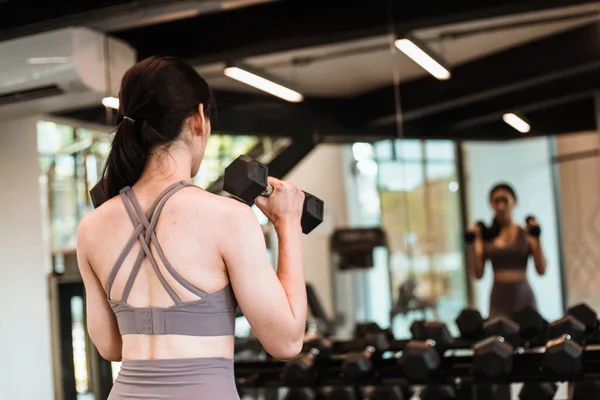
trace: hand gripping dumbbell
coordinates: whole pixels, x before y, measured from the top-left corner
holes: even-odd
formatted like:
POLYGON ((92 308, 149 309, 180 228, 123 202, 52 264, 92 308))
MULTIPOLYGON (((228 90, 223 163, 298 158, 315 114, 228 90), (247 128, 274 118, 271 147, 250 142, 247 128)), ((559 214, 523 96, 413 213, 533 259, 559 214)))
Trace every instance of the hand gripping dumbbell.
MULTIPOLYGON (((252 205, 255 199, 259 196, 269 196, 273 191, 273 187, 267 183, 268 174, 268 170, 267 166, 245 155, 241 155, 225 168, 223 190, 249 205, 252 205)), ((308 234, 323 221, 324 206, 324 202, 315 196, 304 191, 305 196, 301 220, 301 224, 303 233, 308 234)))

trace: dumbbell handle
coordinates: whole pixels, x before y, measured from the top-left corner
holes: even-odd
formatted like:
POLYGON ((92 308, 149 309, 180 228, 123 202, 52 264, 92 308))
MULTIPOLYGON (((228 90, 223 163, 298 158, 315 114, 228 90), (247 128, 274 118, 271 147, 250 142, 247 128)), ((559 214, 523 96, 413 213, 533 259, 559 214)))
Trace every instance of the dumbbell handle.
POLYGON ((271 184, 267 184, 267 186, 263 192, 262 191, 261 196, 266 197, 270 196, 273 193, 274 189, 272 185, 271 184))

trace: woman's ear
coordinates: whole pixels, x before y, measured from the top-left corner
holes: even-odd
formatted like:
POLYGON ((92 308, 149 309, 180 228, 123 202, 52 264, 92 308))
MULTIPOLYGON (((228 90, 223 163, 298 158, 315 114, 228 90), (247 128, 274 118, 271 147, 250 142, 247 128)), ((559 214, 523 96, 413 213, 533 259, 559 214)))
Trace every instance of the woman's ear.
POLYGON ((192 117, 190 121, 192 134, 196 135, 205 136, 207 132, 206 131, 206 119, 204 113, 204 107, 202 103, 198 107, 198 112, 192 117))

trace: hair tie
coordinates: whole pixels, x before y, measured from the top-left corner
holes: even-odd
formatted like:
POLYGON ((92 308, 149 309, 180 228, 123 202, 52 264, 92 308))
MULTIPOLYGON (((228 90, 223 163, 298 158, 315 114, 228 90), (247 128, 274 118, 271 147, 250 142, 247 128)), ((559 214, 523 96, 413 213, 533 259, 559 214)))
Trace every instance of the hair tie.
POLYGON ((137 123, 136 122, 136 120, 127 116, 125 116, 122 118, 132 123, 133 124, 137 123))

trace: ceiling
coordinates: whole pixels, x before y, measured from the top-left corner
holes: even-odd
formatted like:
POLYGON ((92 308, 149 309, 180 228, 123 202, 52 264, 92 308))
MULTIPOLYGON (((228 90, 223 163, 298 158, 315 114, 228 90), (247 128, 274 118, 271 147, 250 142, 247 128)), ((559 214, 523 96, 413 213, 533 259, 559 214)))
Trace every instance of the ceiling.
MULTIPOLYGON (((220 107, 220 130, 235 132, 301 137, 310 140, 369 140, 401 134, 407 137, 432 137, 462 139, 505 140, 524 137, 501 121, 502 113, 510 110, 526 112, 532 126, 531 135, 560 134, 596 128, 593 93, 600 81, 600 1, 529 0, 525 1, 480 0, 474 5, 465 0, 439 4, 423 0, 409 8, 391 0, 347 1, 343 9, 332 1, 302 2, 265 0, 155 1, 87 1, 72 7, 57 5, 51 9, 32 9, 28 2, 0 2, 0 40, 70 25, 83 25, 107 32, 134 45, 142 58, 154 54, 174 55, 190 62, 211 83, 220 107), (306 100, 299 104, 286 103, 226 77, 222 73, 225 64, 233 61, 241 61, 287 84, 305 94, 306 100), (438 82, 402 53, 390 45, 392 39, 408 34, 419 39, 451 68, 452 79, 438 82)), ((61 113, 66 117, 106 122, 106 112, 100 107, 61 113)))

